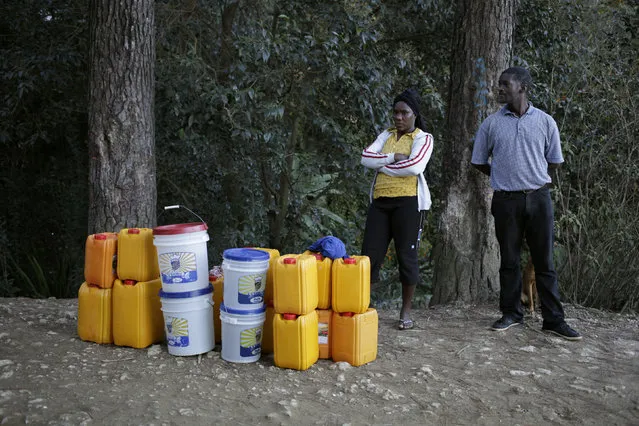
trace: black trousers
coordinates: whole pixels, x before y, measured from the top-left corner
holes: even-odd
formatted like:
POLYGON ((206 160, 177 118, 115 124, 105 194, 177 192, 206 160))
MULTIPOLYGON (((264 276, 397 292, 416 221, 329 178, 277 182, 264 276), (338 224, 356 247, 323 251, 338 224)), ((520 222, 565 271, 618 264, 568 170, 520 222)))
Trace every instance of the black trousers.
POLYGON ((421 213, 418 209, 417 196, 411 197, 381 197, 373 200, 368 211, 362 250, 362 254, 368 256, 371 262, 371 282, 379 282, 379 273, 386 256, 390 241, 394 240, 398 261, 400 280, 403 285, 416 285, 419 281, 418 250, 418 242, 421 213))
POLYGON ((535 269, 536 284, 542 311, 544 326, 554 326, 564 321, 564 313, 560 300, 557 278, 553 260, 554 228, 553 207, 549 189, 545 187, 531 193, 494 191, 491 210, 495 223, 496 235, 500 248, 501 261, 500 266, 500 308, 503 315, 508 315, 518 320, 524 318, 521 302, 522 278, 520 268, 520 255, 524 236, 529 247, 535 269))

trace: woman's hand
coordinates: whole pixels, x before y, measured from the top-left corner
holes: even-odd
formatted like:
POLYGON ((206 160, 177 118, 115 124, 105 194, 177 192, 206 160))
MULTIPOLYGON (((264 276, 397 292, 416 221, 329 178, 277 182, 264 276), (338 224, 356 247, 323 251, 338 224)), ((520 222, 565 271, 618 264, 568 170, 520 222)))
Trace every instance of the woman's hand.
POLYGON ((395 163, 396 162, 403 161, 408 159, 409 158, 407 155, 399 153, 395 153, 394 156, 395 163))

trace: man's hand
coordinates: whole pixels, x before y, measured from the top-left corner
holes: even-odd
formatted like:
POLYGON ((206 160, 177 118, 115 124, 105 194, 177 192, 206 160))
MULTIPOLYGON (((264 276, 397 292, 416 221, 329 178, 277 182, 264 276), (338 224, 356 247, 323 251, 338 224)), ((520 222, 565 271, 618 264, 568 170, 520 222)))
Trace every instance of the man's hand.
POLYGON ((408 159, 409 158, 407 155, 399 153, 395 153, 394 156, 395 163, 396 162, 403 161, 408 159))

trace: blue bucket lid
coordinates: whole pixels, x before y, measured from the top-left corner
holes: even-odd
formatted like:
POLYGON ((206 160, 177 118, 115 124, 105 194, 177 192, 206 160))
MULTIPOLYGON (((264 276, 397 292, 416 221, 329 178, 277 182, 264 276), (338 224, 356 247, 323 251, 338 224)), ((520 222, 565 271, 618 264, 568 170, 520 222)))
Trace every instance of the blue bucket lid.
POLYGON ((162 298, 187 298, 200 296, 212 293, 213 291, 213 287, 210 283, 207 287, 200 289, 190 291, 182 292, 165 292, 162 288, 159 292, 159 296, 162 298))
POLYGON ((267 307, 263 306, 261 308, 255 309, 240 310, 226 307, 224 303, 221 303, 220 307, 220 311, 223 312, 233 314, 248 315, 261 314, 265 312, 267 307))
POLYGON ((267 261, 270 259, 270 255, 266 252, 261 250, 248 248, 231 248, 233 249, 228 249, 223 252, 223 258, 231 260, 246 262, 261 261, 267 261))

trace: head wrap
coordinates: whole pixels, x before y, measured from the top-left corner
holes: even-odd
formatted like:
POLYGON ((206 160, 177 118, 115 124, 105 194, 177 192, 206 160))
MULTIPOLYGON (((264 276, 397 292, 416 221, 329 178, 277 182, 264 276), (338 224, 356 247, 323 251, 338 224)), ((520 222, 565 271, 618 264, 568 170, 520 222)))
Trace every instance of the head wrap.
POLYGON ((393 106, 399 102, 405 102, 411 109, 416 116, 420 116, 420 108, 421 100, 419 94, 414 89, 410 88, 405 90, 400 94, 396 96, 393 102, 393 106))
POLYGON ((415 126, 423 131, 426 131, 424 121, 421 115, 421 99, 417 91, 412 88, 408 88, 394 98, 393 106, 399 102, 405 102, 411 109, 416 117, 415 126))

